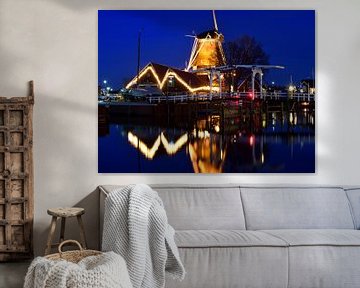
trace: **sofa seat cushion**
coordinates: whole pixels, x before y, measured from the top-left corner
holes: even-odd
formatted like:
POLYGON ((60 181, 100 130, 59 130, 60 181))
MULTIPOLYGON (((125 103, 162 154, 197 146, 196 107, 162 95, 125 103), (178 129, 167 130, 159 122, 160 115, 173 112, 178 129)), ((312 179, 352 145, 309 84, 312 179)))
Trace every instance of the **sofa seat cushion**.
POLYGON ((262 232, 275 237, 284 241, 290 246, 321 246, 325 245, 332 246, 360 246, 360 231, 356 230, 344 229, 295 229, 287 230, 262 230, 262 232))
POLYGON ((288 251, 289 247, 264 246, 252 247, 199 247, 179 248, 179 254, 186 271, 186 275, 183 281, 173 280, 170 274, 166 280, 166 288, 250 288, 287 288, 288 280, 288 251))
POLYGON ((183 248, 210 247, 241 247, 272 246, 286 247, 288 246, 286 242, 276 237, 264 232, 258 231, 230 230, 180 230, 176 232, 175 237, 175 241, 179 247, 183 248))

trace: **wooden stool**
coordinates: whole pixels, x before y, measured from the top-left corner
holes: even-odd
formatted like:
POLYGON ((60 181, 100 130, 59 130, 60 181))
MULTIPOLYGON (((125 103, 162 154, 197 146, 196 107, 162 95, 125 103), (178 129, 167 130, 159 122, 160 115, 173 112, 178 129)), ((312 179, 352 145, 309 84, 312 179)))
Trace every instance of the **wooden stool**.
POLYGON ((84 208, 72 207, 74 208, 51 208, 47 210, 47 213, 52 216, 51 224, 47 242, 46 250, 45 251, 45 255, 48 255, 51 251, 51 247, 56 247, 64 240, 65 226, 66 222, 66 218, 73 217, 77 217, 78 222, 80 229, 80 233, 81 243, 84 249, 87 247, 85 235, 84 227, 81 216, 85 213, 84 208), (62 218, 61 219, 60 243, 52 243, 52 241, 54 234, 58 217, 62 218))

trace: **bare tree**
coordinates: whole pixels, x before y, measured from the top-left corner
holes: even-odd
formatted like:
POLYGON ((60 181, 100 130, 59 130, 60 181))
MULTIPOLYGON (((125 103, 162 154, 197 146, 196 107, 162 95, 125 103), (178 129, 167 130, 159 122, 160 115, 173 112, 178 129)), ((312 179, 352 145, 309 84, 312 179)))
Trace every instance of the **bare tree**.
MULTIPOLYGON (((264 50, 261 43, 259 42, 253 37, 246 35, 232 41, 226 42, 224 46, 224 51, 228 65, 234 65, 238 64, 243 65, 257 64, 258 65, 265 65, 269 64, 269 56, 264 50)), ((237 85, 241 79, 247 78, 252 72, 248 69, 238 69, 235 73, 231 73, 226 77, 226 81, 228 85, 233 84, 237 85)))
POLYGON ((241 64, 259 64, 265 65, 269 63, 269 57, 263 49, 261 43, 257 42, 255 38, 247 35, 244 36, 233 41, 226 42, 224 46, 225 53, 228 65, 241 64))

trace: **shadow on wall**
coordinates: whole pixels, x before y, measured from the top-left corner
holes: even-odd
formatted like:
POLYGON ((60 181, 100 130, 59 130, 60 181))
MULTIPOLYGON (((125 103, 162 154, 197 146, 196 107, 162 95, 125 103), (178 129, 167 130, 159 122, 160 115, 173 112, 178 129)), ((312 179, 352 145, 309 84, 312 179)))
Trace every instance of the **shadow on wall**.
MULTIPOLYGON (((19 2, 15 5, 8 0, 0 3, 0 35, 4 35, 0 40, 0 61, 1 65, 0 78, 0 96, 26 96, 27 80, 34 80, 35 92, 34 121, 34 169, 35 179, 34 251, 35 255, 43 255, 45 247, 51 218, 47 213, 47 209, 53 207, 83 206, 86 210, 84 221, 90 248, 96 248, 98 235, 96 231, 97 209, 96 186, 97 188, 97 118, 96 35, 96 1, 91 1, 92 5, 87 5, 89 1, 34 1, 30 4, 25 1, 19 2), (89 20, 94 25, 72 33, 73 27, 89 20), (72 9, 74 13, 64 13, 59 5, 64 2, 73 3, 72 9), (82 14, 82 6, 95 8, 90 18, 82 14), (50 18, 57 11, 62 17, 50 18), (13 18, 13 11, 17 11, 17 19, 13 18)), ((77 223, 69 220, 68 237, 78 237, 77 223)))
MULTIPOLYGON (((39 90, 35 106, 35 115, 36 120, 35 131, 38 135, 34 135, 35 179, 41 183, 35 183, 40 192, 35 189, 35 216, 34 237, 35 255, 40 255, 44 253, 49 228, 50 218, 46 211, 49 207, 68 206, 77 206, 85 208, 84 222, 89 248, 97 248, 98 238, 97 228, 95 224, 98 220, 98 196, 96 179, 92 176, 96 175, 96 145, 97 141, 96 128, 96 106, 92 107, 86 103, 81 103, 77 100, 68 101, 65 94, 69 91, 65 90, 64 98, 56 98, 43 95, 39 90), (78 199, 85 196, 82 200, 78 199)), ((79 231, 76 218, 68 220, 65 238, 79 239, 79 231)))
MULTIPOLYGON (((34 116, 36 120, 34 134, 35 184, 35 216, 34 237, 35 255, 43 254, 51 218, 46 212, 49 207, 64 207, 79 206, 85 208, 84 222, 90 248, 97 248, 97 239, 92 239, 91 235, 97 237, 95 221, 97 221, 98 210, 97 208, 98 198, 96 178, 97 169, 96 152, 97 143, 96 114, 97 108, 77 100, 69 101, 64 94, 62 99, 46 96, 37 90, 34 116)), ((76 222, 71 219, 66 231, 71 233, 66 238, 79 236, 76 222)), ((69 93, 65 89, 64 93, 69 93)))
MULTIPOLYGON (((97 187, 96 189, 83 199, 74 205, 73 207, 81 207, 85 209, 85 214, 81 216, 84 223, 86 239, 88 247, 86 248, 98 250, 99 246, 99 191, 97 187)), ((66 220, 65 236, 65 240, 69 239, 76 240, 80 242, 80 232, 78 223, 76 217, 71 217, 66 220)), ((49 218, 48 229, 42 230, 39 235, 36 230, 35 228, 35 233, 37 239, 39 239, 43 244, 47 240, 50 226, 51 217, 49 214, 49 218)), ((53 238, 51 243, 58 243, 60 234, 60 222, 61 224, 60 217, 57 222, 56 230, 53 238)), ((37 255, 43 255, 46 247, 41 245, 37 245, 35 253, 37 255)), ((57 249, 53 248, 51 253, 56 253, 57 249)))

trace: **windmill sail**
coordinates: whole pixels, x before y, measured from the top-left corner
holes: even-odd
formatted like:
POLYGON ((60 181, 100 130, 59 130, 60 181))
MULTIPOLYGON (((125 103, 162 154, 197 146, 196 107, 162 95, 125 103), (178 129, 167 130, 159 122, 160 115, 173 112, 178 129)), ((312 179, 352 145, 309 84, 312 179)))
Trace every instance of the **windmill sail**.
POLYGON ((212 11, 213 13, 214 27, 216 31, 218 31, 217 20, 216 19, 215 10, 212 11))

